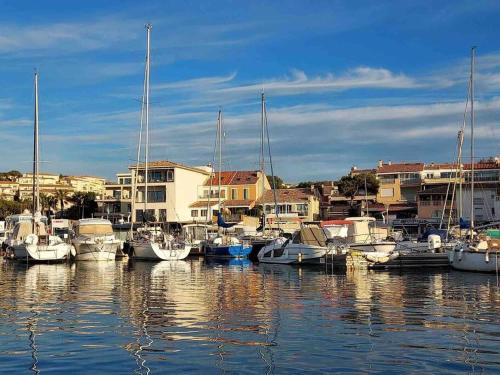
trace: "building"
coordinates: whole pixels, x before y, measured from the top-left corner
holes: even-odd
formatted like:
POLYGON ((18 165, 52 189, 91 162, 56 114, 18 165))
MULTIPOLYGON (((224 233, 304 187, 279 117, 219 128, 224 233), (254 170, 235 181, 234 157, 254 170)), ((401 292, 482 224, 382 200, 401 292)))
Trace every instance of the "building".
POLYGON ((17 182, 13 181, 0 181, 0 199, 5 200, 13 201, 18 193, 19 189, 19 185, 17 182))
POLYGON ((213 216, 220 208, 218 207, 219 199, 219 183, 220 185, 220 198, 221 204, 226 212, 225 218, 229 221, 236 222, 241 220, 241 216, 250 214, 254 208, 257 200, 262 196, 264 192, 271 189, 267 176, 263 175, 260 171, 222 171, 213 173, 211 177, 205 180, 204 183, 198 186, 198 193, 197 200, 191 204, 191 217, 192 221, 205 221, 213 216))
MULTIPOLYGON (((65 191, 70 195, 75 191, 72 187, 62 179, 61 180, 60 175, 49 173, 39 173, 39 181, 38 181, 40 193, 50 195, 55 195, 57 190, 65 191)), ((23 176, 18 179, 19 187, 19 191, 18 195, 21 200, 28 199, 32 199, 33 183, 33 173, 24 173, 23 176)))
POLYGON ((320 200, 318 191, 313 187, 309 188, 296 188, 269 190, 265 191, 264 195, 255 203, 261 207, 266 216, 271 218, 276 217, 275 202, 275 193, 279 216, 282 219, 290 219, 297 218, 303 221, 312 222, 320 219, 320 200))
POLYGON ((105 190, 103 198, 97 201, 102 214, 120 214, 124 216, 130 216, 133 222, 142 221, 146 209, 148 221, 152 219, 174 223, 184 223, 192 221, 192 210, 190 205, 197 200, 198 192, 198 187, 203 185, 210 175, 210 169, 206 167, 192 167, 166 160, 154 161, 148 163, 148 203, 146 208, 144 207, 145 201, 145 163, 129 166, 129 173, 118 173, 116 183, 109 183, 104 186, 105 190), (132 183, 137 172, 135 207, 135 212, 131 212, 132 203, 131 199, 132 183))
POLYGON ((405 204, 416 208, 417 194, 420 190, 422 182, 422 173, 424 169, 424 163, 390 163, 385 164, 380 160, 376 171, 376 175, 380 184, 377 196, 377 202, 385 205, 398 204, 405 204))
POLYGON ((61 182, 68 185, 72 188, 73 192, 81 192, 86 193, 90 192, 95 193, 97 199, 101 198, 105 192, 105 184, 106 180, 104 178, 92 176, 66 176, 61 178, 61 182))

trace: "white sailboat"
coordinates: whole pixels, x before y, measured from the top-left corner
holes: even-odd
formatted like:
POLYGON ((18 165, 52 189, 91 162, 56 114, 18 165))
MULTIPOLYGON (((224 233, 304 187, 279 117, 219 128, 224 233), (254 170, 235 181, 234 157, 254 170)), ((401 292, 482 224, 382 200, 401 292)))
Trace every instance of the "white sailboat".
POLYGON ((32 188, 33 206, 33 215, 30 221, 21 221, 16 224, 13 233, 13 241, 11 247, 16 259, 31 261, 61 261, 69 258, 71 249, 71 245, 64 242, 60 237, 47 234, 45 223, 42 220, 42 216, 40 212, 39 177, 39 139, 38 134, 39 130, 38 107, 38 72, 35 72, 34 83, 35 98, 34 109, 34 141, 33 164, 33 184, 32 188))
POLYGON ((141 113, 141 123, 137 155, 137 161, 135 173, 133 173, 133 181, 131 205, 132 212, 135 212, 135 205, 137 186, 137 177, 139 168, 143 123, 144 119, 145 135, 145 155, 144 202, 144 207, 143 214, 146 224, 142 231, 138 232, 131 242, 131 248, 134 259, 155 260, 178 260, 185 259, 189 254, 192 247, 188 244, 177 240, 172 236, 164 233, 156 228, 149 228, 147 224, 148 188, 149 176, 148 172, 149 152, 149 108, 150 80, 150 40, 152 25, 146 25, 147 37, 147 48, 145 68, 145 75, 141 113))
POLYGON ((476 49, 474 46, 471 50, 470 94, 471 104, 471 113, 470 117, 471 127, 471 193, 470 210, 471 214, 470 219, 470 237, 469 241, 461 244, 455 248, 450 256, 451 265, 454 269, 466 271, 485 272, 498 272, 500 266, 498 258, 500 254, 500 243, 491 239, 476 237, 474 231, 475 227, 474 200, 474 186, 475 182, 474 169, 475 165, 474 156, 474 122, 475 118, 474 109, 474 75, 475 55, 476 49))

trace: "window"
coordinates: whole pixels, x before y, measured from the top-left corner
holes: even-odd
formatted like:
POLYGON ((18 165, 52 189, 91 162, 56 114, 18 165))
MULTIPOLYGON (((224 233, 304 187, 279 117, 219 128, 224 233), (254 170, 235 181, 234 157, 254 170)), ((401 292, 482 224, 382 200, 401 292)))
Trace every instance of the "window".
POLYGON ((231 189, 231 198, 232 200, 236 200, 237 198, 237 189, 231 189))
POLYGON ((383 197, 393 197, 394 195, 394 189, 392 188, 384 188, 380 189, 380 196, 383 197))
POLYGON ((170 182, 174 181, 174 170, 167 170, 167 172, 166 177, 167 175, 166 181, 170 182))
POLYGON ((308 214, 308 204, 298 204, 296 205, 297 211, 299 216, 307 216, 308 214))
POLYGON ((249 190, 248 188, 244 188, 243 191, 243 198, 244 200, 248 200, 249 198, 249 190))
POLYGON ((125 178, 123 184, 130 185, 132 183, 132 179, 130 178, 125 178))
POLYGON ((165 191, 166 190, 162 189, 155 190, 148 190, 148 202, 156 203, 161 202, 165 202, 165 191))
POLYGON ((206 209, 202 209, 201 211, 201 215, 199 216, 206 218, 207 216, 207 211, 206 209))
POLYGON ((191 210, 191 217, 198 217, 198 210, 191 210))

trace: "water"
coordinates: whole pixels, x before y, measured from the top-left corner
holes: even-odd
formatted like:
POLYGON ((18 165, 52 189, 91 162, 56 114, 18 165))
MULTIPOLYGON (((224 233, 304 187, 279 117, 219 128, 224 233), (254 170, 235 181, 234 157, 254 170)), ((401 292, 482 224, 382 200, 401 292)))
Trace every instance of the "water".
POLYGON ((321 270, 283 266, 255 265, 245 262, 209 264, 197 259, 179 263, 115 262, 82 262, 70 265, 31 265, 3 262, 0 272, 0 373, 83 374, 111 373, 122 374, 159 374, 176 372, 219 373, 386 373, 500 373, 500 295, 495 275, 470 274, 450 271, 397 273, 376 272, 331 274, 321 270))

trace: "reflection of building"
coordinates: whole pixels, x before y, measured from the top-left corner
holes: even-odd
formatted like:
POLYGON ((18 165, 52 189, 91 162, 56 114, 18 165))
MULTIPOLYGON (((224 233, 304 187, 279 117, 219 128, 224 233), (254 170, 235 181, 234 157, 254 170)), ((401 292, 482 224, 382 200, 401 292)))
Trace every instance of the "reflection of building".
MULTIPOLYGON (((254 207, 257 199, 261 198, 263 191, 270 190, 270 185, 266 176, 259 171, 225 171, 220 173, 221 199, 224 208, 230 211, 230 216, 225 217, 229 221, 241 221, 241 215, 248 214, 254 207)), ((207 179, 203 184, 198 187, 198 200, 191 205, 191 217, 193 221, 205 221, 207 217, 212 217, 214 211, 219 210, 218 204, 219 196, 219 173, 215 172, 212 177, 207 179), (206 215, 209 204, 211 212, 206 215)))

